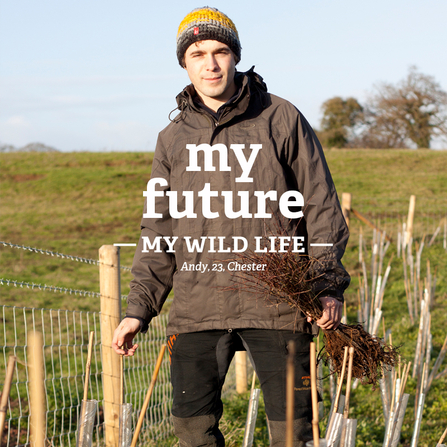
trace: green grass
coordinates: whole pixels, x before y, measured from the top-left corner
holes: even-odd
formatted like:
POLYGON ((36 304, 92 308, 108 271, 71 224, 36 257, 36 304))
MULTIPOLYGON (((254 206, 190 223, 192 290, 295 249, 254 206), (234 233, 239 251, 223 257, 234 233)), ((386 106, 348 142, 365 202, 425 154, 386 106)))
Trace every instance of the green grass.
MULTIPOLYGON (((152 153, 12 153, 0 155, 1 205, 0 240, 93 259, 98 259, 98 249, 103 245, 118 242, 137 242, 143 204, 143 194, 151 171, 152 153)), ((395 255, 397 230, 406 217, 410 194, 416 194, 415 239, 420 244, 424 234, 426 243, 447 211, 447 152, 398 150, 328 150, 326 155, 338 192, 351 192, 353 197, 352 206, 390 234, 394 239, 384 263, 394 254, 383 306, 385 325, 392 330, 393 342, 401 346, 402 359, 413 361, 418 327, 418 320, 412 326, 409 320, 404 289, 402 260, 395 255)), ((8 247, 0 247, 1 271, 0 278, 99 292, 98 267, 8 247)), ((446 336, 445 321, 447 298, 447 252, 442 248, 442 231, 432 247, 423 250, 421 277, 425 277, 427 259, 437 279, 437 291, 432 312, 431 331, 433 338, 432 366, 446 336)), ((357 446, 378 446, 382 444, 384 423, 379 391, 372 392, 371 387, 359 385, 352 393, 352 416, 358 419, 357 446)), ((1 285, 1 304, 59 309, 99 311, 99 300, 77 295, 66 295, 1 285)), ((426 400, 419 446, 434 446, 447 425, 447 382, 445 378, 433 384, 426 400)), ((357 301, 358 275, 361 271, 358 261, 358 237, 361 230, 366 238, 369 252, 372 234, 369 228, 352 218, 351 223, 351 238, 343 261, 352 276, 352 284, 346 294, 349 322, 357 320, 357 301)), ((226 402, 224 430, 235 439, 240 439, 248 402, 248 394, 226 402)), ((413 415, 415 380, 410 379, 406 390, 411 395, 401 439, 402 445, 409 445, 413 428, 413 415)), ((260 414, 257 445, 268 445, 264 422, 260 414)), ((131 266, 134 248, 121 248, 121 264, 131 266)), ((122 270, 122 293, 127 294, 130 274, 122 270)), ((324 396, 328 407, 328 392, 324 396)))

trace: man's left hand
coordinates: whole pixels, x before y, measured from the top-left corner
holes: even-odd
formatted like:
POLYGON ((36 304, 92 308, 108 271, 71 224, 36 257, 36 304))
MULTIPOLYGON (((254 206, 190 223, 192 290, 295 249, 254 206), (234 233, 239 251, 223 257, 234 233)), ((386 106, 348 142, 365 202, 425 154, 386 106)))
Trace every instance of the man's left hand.
MULTIPOLYGON (((322 317, 318 320, 316 320, 316 324, 323 330, 335 330, 340 323, 342 316, 342 309, 343 305, 340 301, 335 298, 331 297, 321 297, 320 300, 322 304, 323 308, 323 313, 322 317)), ((307 322, 312 322, 312 317, 307 317, 307 322)))

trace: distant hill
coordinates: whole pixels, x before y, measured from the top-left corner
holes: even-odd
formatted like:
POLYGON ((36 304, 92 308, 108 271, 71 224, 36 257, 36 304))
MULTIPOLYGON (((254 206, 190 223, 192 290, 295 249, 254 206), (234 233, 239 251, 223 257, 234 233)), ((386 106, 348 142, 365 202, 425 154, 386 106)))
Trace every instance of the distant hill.
POLYGON ((50 146, 37 142, 33 142, 35 143, 30 143, 25 146, 18 148, 12 145, 4 144, 0 144, 0 152, 60 152, 60 151, 50 146))

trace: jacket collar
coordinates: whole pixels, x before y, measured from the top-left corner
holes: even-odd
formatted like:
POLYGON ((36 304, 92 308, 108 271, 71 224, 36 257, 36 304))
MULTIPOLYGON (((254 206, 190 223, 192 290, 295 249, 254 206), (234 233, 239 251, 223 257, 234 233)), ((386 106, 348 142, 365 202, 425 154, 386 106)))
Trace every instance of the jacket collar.
MULTIPOLYGON (((244 113, 247 109, 250 103, 250 99, 260 97, 260 104, 263 109, 266 103, 263 99, 267 93, 267 87, 261 76, 256 73, 253 67, 246 72, 240 72, 236 71, 235 76, 236 82, 241 85, 239 94, 230 104, 226 105, 225 110, 221 113, 226 122, 230 121, 233 117, 244 113)), ((204 110, 199 108, 194 102, 195 91, 194 86, 190 83, 181 93, 177 95, 176 100, 181 113, 174 121, 181 120, 188 109, 198 113, 206 113, 204 110)))

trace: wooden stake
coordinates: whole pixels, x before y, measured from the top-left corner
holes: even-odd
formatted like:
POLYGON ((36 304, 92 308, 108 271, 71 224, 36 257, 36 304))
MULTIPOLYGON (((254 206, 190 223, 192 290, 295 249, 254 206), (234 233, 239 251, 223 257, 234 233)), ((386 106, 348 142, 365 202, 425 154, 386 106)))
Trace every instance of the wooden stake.
POLYGON ((120 265, 119 248, 111 245, 105 245, 100 248, 99 253, 100 266, 101 340, 102 367, 103 367, 102 377, 104 398, 105 447, 117 447, 119 440, 120 383, 121 379, 120 358, 113 350, 111 346, 114 332, 121 319, 120 265))
POLYGON ((412 236, 413 230, 413 225, 415 209, 416 196, 411 194, 410 201, 406 228, 405 241, 404 243, 406 247, 409 243, 412 236))
POLYGON ((342 210, 346 223, 349 229, 350 221, 350 213, 351 209, 352 197, 351 193, 342 193, 342 210))
POLYGON ((311 341, 310 346, 310 357, 311 379, 311 387, 312 409, 313 416, 312 421, 312 425, 314 445, 315 447, 319 447, 319 431, 318 424, 319 420, 318 403, 317 383, 316 362, 316 358, 315 343, 311 341))
POLYGON ((140 433, 143 422, 150 400, 156 381, 163 359, 164 353, 166 348, 166 344, 163 344, 160 351, 155 367, 149 387, 145 398, 135 430, 134 435, 132 439, 131 447, 136 447, 138 439, 139 433, 140 433))
POLYGON ((28 367, 30 379, 30 441, 31 447, 45 447, 46 420, 44 377, 43 354, 42 348, 43 346, 42 334, 39 332, 28 332, 28 367))
POLYGON ((247 392, 247 351, 236 351, 235 356, 236 380, 236 390, 239 394, 247 392))
POLYGON ((286 378, 286 447, 293 447, 293 433, 294 411, 294 387, 295 379, 294 377, 295 373, 294 369, 295 347, 295 342, 290 340, 288 347, 288 353, 286 369, 287 373, 286 378))
POLYGON ((8 402, 12 380, 16 362, 16 356, 9 356, 7 367, 7 373, 6 371, 5 381, 3 389, 1 396, 0 405, 0 443, 2 438, 6 418, 6 414, 8 406, 8 402))

